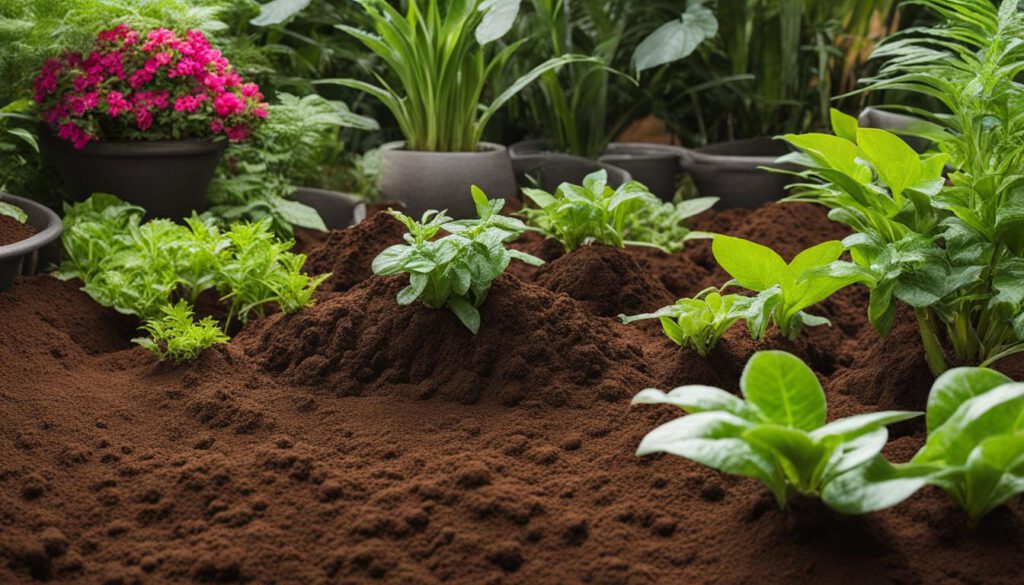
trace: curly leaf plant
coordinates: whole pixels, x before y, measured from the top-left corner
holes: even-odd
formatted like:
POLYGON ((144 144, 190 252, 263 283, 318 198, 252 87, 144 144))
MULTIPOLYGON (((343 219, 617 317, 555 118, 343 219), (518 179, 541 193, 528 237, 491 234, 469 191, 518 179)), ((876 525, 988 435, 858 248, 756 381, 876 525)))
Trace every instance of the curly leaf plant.
POLYGON ((860 128, 854 119, 834 111, 832 118, 834 134, 785 135, 800 152, 784 158, 804 165, 802 190, 791 199, 817 202, 832 208, 830 217, 851 227, 857 233, 846 241, 857 264, 875 272, 877 283, 872 291, 869 314, 874 326, 885 335, 892 325, 898 300, 915 311, 929 367, 938 376, 954 362, 984 366, 1024 349, 1024 178, 1019 171, 1024 164, 1024 117, 1019 114, 1024 88, 1017 80, 1024 61, 1024 14, 1015 0, 1005 0, 996 6, 989 0, 923 0, 917 3, 935 10, 945 22, 928 29, 913 28, 889 40, 877 50, 874 57, 888 60, 877 77, 868 81, 868 89, 898 89, 923 94, 939 101, 947 111, 936 113, 910 108, 923 121, 902 132, 931 140, 939 152, 919 155, 897 136, 883 130, 860 128))
POLYGON ((747 364, 740 382, 743 399, 721 389, 705 386, 684 386, 667 393, 653 389, 643 390, 633 400, 633 404, 670 404, 690 413, 660 426, 644 437, 637 451, 640 456, 661 452, 683 457, 724 472, 757 479, 766 485, 782 508, 786 509, 793 493, 817 498, 840 476, 867 463, 880 453, 888 438, 886 425, 918 416, 915 412, 890 411, 858 415, 826 423, 826 398, 817 377, 799 358, 785 352, 766 351, 756 353, 747 364))
POLYGON ((491 47, 510 31, 519 12, 520 0, 408 0, 405 15, 385 0, 357 0, 371 18, 376 34, 340 23, 337 28, 357 39, 386 64, 394 76, 393 80, 378 79, 378 85, 354 79, 329 79, 318 82, 338 84, 365 92, 382 102, 395 117, 410 150, 447 152, 476 151, 484 129, 495 113, 517 94, 545 73, 572 62, 593 61, 590 57, 570 54, 547 60, 510 84, 487 105, 481 103, 488 82, 512 60, 526 39, 514 42, 495 52, 491 47))
POLYGON ((968 515, 971 526, 977 525, 981 518, 1009 499, 1024 492, 1024 384, 1016 383, 996 371, 984 368, 958 368, 947 371, 936 380, 929 396, 926 419, 928 436, 924 446, 909 463, 894 465, 881 456, 875 457, 869 465, 857 469, 825 487, 824 498, 828 504, 844 513, 865 513, 882 509, 898 504, 926 485, 934 485, 945 491, 968 515))
POLYGON ((391 246, 375 258, 372 267, 376 275, 409 274, 410 284, 399 293, 397 298, 399 305, 406 306, 418 301, 433 309, 449 308, 465 326, 475 335, 481 326, 478 308, 486 299, 494 280, 504 272, 513 258, 535 266, 543 264, 542 260, 516 250, 507 249, 505 243, 519 237, 526 230, 521 221, 500 214, 505 200, 489 200, 481 190, 474 187, 471 193, 480 219, 453 221, 442 212, 428 211, 419 222, 397 211, 389 212, 405 225, 410 232, 404 236, 407 244, 391 246), (447 236, 436 238, 441 231, 449 232, 447 236))

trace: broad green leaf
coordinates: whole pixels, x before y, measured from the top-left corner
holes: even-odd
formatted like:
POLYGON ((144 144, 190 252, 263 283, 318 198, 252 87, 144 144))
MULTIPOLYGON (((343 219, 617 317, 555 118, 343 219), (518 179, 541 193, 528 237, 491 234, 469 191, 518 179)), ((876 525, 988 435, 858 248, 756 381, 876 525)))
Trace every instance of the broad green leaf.
POLYGON ((780 283, 788 273, 787 264, 780 256, 768 247, 752 242, 728 236, 717 235, 712 242, 712 250, 716 260, 742 287, 759 292, 764 291, 780 283))
POLYGON ((778 351, 764 351, 756 353, 748 362, 740 379, 741 389, 748 402, 758 411, 765 420, 776 424, 806 431, 810 431, 824 425, 826 420, 826 406, 825 395, 815 374, 803 361, 789 353, 778 351))
POLYGON ((281 24, 304 9, 309 5, 311 0, 272 0, 260 6, 260 13, 249 21, 253 26, 267 26, 281 24))
POLYGON ((854 117, 846 114, 839 110, 834 108, 830 108, 830 117, 832 129, 835 135, 851 142, 855 144, 857 139, 857 131, 859 127, 858 120, 854 117))
POLYGON ((812 440, 806 432, 786 426, 767 424, 760 424, 749 429, 743 434, 743 438, 756 444, 773 454, 780 463, 793 484, 801 488, 809 489, 814 472, 820 463, 825 452, 824 447, 812 440))
POLYGON ((996 211, 995 235, 1003 242, 1016 254, 1024 254, 1024 199, 1019 197, 1009 200, 996 211))
POLYGON ((916 465, 894 466, 879 455, 867 465, 858 467, 833 479, 826 484, 822 493, 822 499, 827 505, 844 514, 863 514, 882 510, 901 503, 930 482, 931 477, 936 473, 935 467, 916 465))
POLYGON ((834 448, 829 461, 821 471, 820 481, 826 483, 838 476, 868 463, 881 453, 888 439, 888 431, 883 427, 878 427, 848 439, 841 440, 834 436, 825 439, 821 442, 834 448))
POLYGON ((485 14, 474 34, 478 43, 485 45, 501 38, 510 31, 519 13, 521 0, 483 0, 478 9, 485 14))
POLYGON ((279 197, 274 199, 272 205, 275 213, 291 225, 319 231, 326 232, 327 228, 317 210, 300 202, 279 197))
POLYGON ((820 440, 829 437, 838 437, 844 439, 851 439, 859 435, 893 423, 918 417, 924 413, 909 411, 884 411, 873 413, 867 413, 844 418, 832 422, 813 430, 810 435, 814 440, 820 440))
POLYGON ((800 252, 792 261, 789 265, 790 271, 795 279, 799 279, 802 274, 808 271, 830 265, 837 260, 842 254, 844 250, 843 242, 836 240, 831 241, 827 241, 800 252))
POLYGON ((858 161, 860 150, 856 143, 841 137, 820 133, 810 133, 800 135, 790 134, 784 136, 785 140, 802 151, 814 161, 815 166, 819 166, 837 171, 851 178, 858 184, 870 183, 872 176, 871 170, 858 161))
POLYGON ((715 36, 718 30, 718 22, 713 12, 698 2, 690 2, 686 10, 679 19, 662 25, 642 41, 636 48, 632 58, 633 67, 639 73, 686 57, 693 53, 702 42, 715 36))
POLYGON ((758 421, 756 413, 740 398, 721 389, 708 386, 693 385, 676 388, 668 393, 655 389, 646 389, 637 394, 632 400, 632 404, 668 404, 676 406, 690 413, 710 411, 724 411, 749 421, 758 421))
POLYGON ((12 204, 0 201, 0 216, 6 216, 14 219, 21 223, 25 223, 28 219, 27 213, 19 207, 12 204))
POLYGON ((471 331, 474 335, 478 333, 481 321, 479 311, 465 300, 458 298, 449 298, 447 305, 459 319, 465 327, 471 331))
POLYGON ((964 480, 968 514, 973 518, 979 518, 1010 498, 1024 492, 1024 431, 1012 434, 998 435, 985 440, 974 449, 968 458, 964 480))
POLYGON ((1001 303, 1007 303, 1017 310, 1024 302, 1024 258, 1014 257, 1002 261, 997 267, 993 277, 992 286, 997 293, 990 301, 991 306, 1001 303))
POLYGON ((928 397, 926 423, 928 433, 932 433, 945 423, 954 412, 966 401, 1001 386, 1013 382, 1010 378, 994 370, 983 368, 964 367, 949 370, 938 377, 933 384, 928 397))
POLYGON ((857 142, 862 154, 875 168, 883 182, 889 187, 897 201, 901 200, 903 191, 918 182, 920 172, 920 157, 901 137, 884 130, 860 127, 857 132, 857 142))
POLYGON ((947 418, 938 428, 930 432, 926 444, 913 459, 914 463, 942 462, 948 465, 961 465, 965 463, 972 450, 986 438, 997 435, 1016 432, 1024 426, 1024 384, 1010 383, 1000 386, 962 402, 955 412, 947 418))

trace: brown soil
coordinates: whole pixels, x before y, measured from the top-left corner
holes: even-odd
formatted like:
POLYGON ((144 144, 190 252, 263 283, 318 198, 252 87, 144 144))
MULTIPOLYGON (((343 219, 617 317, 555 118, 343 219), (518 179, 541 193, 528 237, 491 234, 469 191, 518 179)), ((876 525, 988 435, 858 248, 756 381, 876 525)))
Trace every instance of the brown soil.
POLYGON ((22 241, 34 235, 36 232, 35 228, 29 224, 23 223, 11 217, 4 215, 0 215, 0 246, 8 245, 22 241))
MULTIPOLYGON (((671 345, 655 327, 626 326, 607 316, 610 302, 634 302, 637 311, 704 286, 717 275, 701 258, 703 243, 673 257, 643 251, 595 249, 549 256, 550 266, 499 279, 483 307, 482 332, 473 338, 449 314, 393 303, 402 279, 369 277, 368 262, 394 232, 383 221, 335 234, 315 253, 315 270, 337 271, 319 305, 292 316, 276 315, 246 328, 233 342, 184 367, 159 366, 145 350, 130 345, 134 322, 98 307, 73 285, 44 276, 21 279, 0 301, 0 582, 162 583, 170 582, 478 584, 817 583, 1019 583, 1024 577, 1024 508, 1018 499, 994 513, 973 533, 943 493, 931 489, 888 512, 841 519, 813 502, 797 501, 793 512, 781 513, 758 482, 723 475, 672 456, 637 458, 631 455, 647 430, 678 415, 672 408, 628 408, 628 397, 644 387, 700 382, 734 388, 744 361, 757 348, 737 327, 706 362, 671 345)), ((902 314, 891 337, 882 341, 864 321, 866 293, 855 287, 816 309, 835 322, 792 343, 772 337, 761 346, 787 349, 807 358, 825 382, 832 418, 890 407, 922 409, 930 382, 910 318, 902 314)), ((752 213, 713 214, 698 221, 764 240, 788 256, 815 239, 844 235, 816 210, 778 205, 752 213)), ((906 460, 923 443, 923 423, 918 420, 897 426, 887 453, 906 460)), ((549 245, 528 241, 521 245, 550 251, 549 245)), ((1017 375, 1022 362, 1006 360, 1017 375)))

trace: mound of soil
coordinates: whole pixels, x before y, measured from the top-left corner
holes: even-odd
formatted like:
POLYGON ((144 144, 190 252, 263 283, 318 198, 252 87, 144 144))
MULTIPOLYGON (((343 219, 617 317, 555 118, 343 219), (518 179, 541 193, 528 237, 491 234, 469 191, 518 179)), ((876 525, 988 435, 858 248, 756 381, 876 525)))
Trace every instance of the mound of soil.
POLYGON ((392 245, 403 243, 403 236, 407 231, 401 223, 386 213, 376 213, 351 229, 331 231, 324 241, 310 250, 305 269, 309 274, 319 274, 330 273, 331 276, 320 289, 341 292, 349 289, 372 276, 372 262, 380 252, 392 245))
POLYGON ((673 303, 677 299, 650 272, 643 269, 635 258, 625 251, 602 245, 592 245, 577 250, 541 267, 534 276, 535 283, 553 292, 564 293, 583 303, 590 312, 612 318, 622 314, 634 314, 653 311, 673 303))
MULTIPOLYGON (((234 340, 186 366, 163 365, 131 342, 136 323, 96 305, 74 285, 45 276, 21 279, 0 297, 0 571, 0 582, 151 583, 167 582, 472 584, 843 583, 1019 583, 1023 579, 1024 507, 1019 498, 994 512, 972 532, 944 493, 931 489, 884 513, 843 519, 813 502, 795 501, 792 512, 781 512, 762 485, 668 456, 636 458, 632 454, 645 432, 680 415, 670 407, 628 407, 628 397, 647 385, 719 384, 734 391, 746 357, 759 348, 782 348, 807 358, 824 383, 831 418, 887 408, 923 408, 930 381, 910 314, 901 314, 891 336, 881 341, 865 320, 867 293, 854 286, 812 310, 834 321, 790 343, 773 335, 756 347, 740 328, 731 331, 707 361, 674 346, 655 327, 627 326, 593 312, 614 295, 583 301, 585 282, 660 283, 674 295, 695 293, 710 274, 698 242, 679 255, 591 250, 582 255, 595 274, 575 272, 554 253, 542 276, 558 293, 509 275, 500 278, 484 306, 481 334, 471 336, 449 312, 395 304, 403 279, 369 277, 369 262, 388 242, 387 221, 329 235, 314 270, 335 270, 335 280, 314 308, 253 323, 234 340)), ((784 214, 821 213, 771 206, 755 212, 712 213, 698 221, 750 234, 758 224, 790 220, 784 214)), ((886 454, 895 461, 907 461, 925 440, 923 420, 894 427, 886 454)), ((810 214, 783 231, 761 232, 784 255, 814 238, 799 231, 816 219, 810 214)), ((1021 358, 1000 364, 1019 374, 1021 358)))
POLYGON ((19 242, 33 236, 36 232, 35 228, 27 223, 23 223, 11 217, 4 215, 0 215, 0 246, 8 245, 19 242))

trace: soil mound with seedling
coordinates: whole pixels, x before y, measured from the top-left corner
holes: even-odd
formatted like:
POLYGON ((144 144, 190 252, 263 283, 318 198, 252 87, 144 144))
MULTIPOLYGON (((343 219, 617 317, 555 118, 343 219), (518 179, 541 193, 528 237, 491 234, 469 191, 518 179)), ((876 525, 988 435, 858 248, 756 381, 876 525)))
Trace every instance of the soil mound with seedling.
POLYGON ((577 250, 541 267, 534 276, 534 283, 554 292, 566 294, 583 303, 590 312, 609 317, 615 317, 621 314, 634 314, 653 311, 673 303, 676 299, 659 280, 643 269, 637 260, 626 251, 603 245, 590 245, 577 250))
POLYGON ((400 308, 394 297, 408 283, 405 276, 385 278, 375 277, 344 294, 324 298, 316 307, 296 314, 275 316, 248 330, 239 340, 249 356, 286 381, 342 395, 383 395, 417 399, 436 398, 470 404, 490 400, 509 406, 530 400, 552 406, 581 406, 593 400, 618 401, 627 398, 627 389, 653 384, 642 349, 626 327, 588 312, 582 303, 506 275, 496 280, 485 304, 480 308, 482 325, 475 337, 447 310, 432 310, 420 304, 400 308))
POLYGON ((407 231, 403 225, 387 213, 376 213, 357 225, 348 229, 331 231, 324 241, 310 250, 305 270, 311 274, 321 274, 328 273, 332 275, 320 289, 341 292, 349 289, 372 276, 372 263, 378 254, 391 245, 403 243, 403 236, 407 231))
MULTIPOLYGON (((886 408, 923 408, 930 382, 911 313, 899 314, 892 336, 882 341, 866 322, 867 292, 854 286, 812 310, 834 321, 790 343, 771 331, 765 343, 753 344, 740 327, 730 332, 707 361, 674 346, 652 325, 627 326, 595 313, 595 306, 508 275, 501 277, 481 310, 484 324, 475 338, 448 311, 396 305, 404 277, 369 277, 369 261, 389 241, 360 236, 373 224, 329 235, 340 250, 323 249, 321 259, 357 259, 316 307, 251 323, 235 340, 182 367, 157 363, 147 351, 131 344, 135 320, 99 307, 73 284, 42 276, 21 279, 0 301, 0 583, 139 583, 548 584, 879 584, 883 583, 1016 584, 1024 580, 1024 506, 1019 497, 993 513, 974 531, 941 491, 928 489, 894 509, 862 517, 841 517, 813 502, 795 501, 792 512, 781 512, 762 485, 669 456, 634 457, 635 448, 647 431, 680 415, 674 407, 628 407, 628 398, 647 385, 719 384, 735 392, 745 359, 756 349, 787 349, 809 360, 825 386, 831 419, 886 408)), ((710 271, 698 259, 707 245, 696 241, 678 256, 626 250, 642 274, 621 274, 625 282, 660 281, 675 295, 697 292, 710 271)), ((793 212, 810 225, 822 217, 820 209, 787 205, 746 212, 709 213, 698 224, 729 225, 734 234, 793 212)), ((886 454, 895 461, 907 461, 924 441, 921 419, 895 425, 886 454)), ((766 243, 789 256, 808 238, 798 233, 764 232, 766 243)), ((1021 358, 998 364, 1019 374, 1021 358)), ((834 225, 821 239, 840 237, 844 228, 834 225)))
POLYGON ((8 245, 19 242, 33 236, 36 232, 35 228, 27 223, 23 223, 11 217, 4 215, 0 215, 0 246, 8 245))

